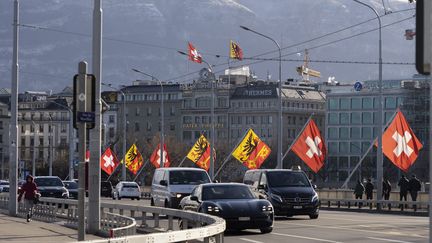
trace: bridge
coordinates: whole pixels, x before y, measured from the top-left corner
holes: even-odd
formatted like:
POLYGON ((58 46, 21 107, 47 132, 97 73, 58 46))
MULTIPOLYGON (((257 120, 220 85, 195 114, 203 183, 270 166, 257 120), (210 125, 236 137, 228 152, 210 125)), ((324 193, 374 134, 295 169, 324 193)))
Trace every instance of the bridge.
MULTIPOLYGON (((269 234, 262 234, 257 230, 248 230, 237 232, 225 232, 225 222, 217 217, 197 213, 154 207, 150 207, 148 200, 132 201, 128 200, 114 201, 108 197, 101 200, 102 230, 98 236, 87 235, 88 242, 132 242, 180 242, 184 241, 193 242, 250 242, 254 243, 281 242, 428 242, 429 225, 427 215, 428 207, 426 201, 416 202, 417 207, 413 209, 414 202, 404 202, 402 208, 399 207, 400 201, 386 201, 383 210, 378 213, 376 209, 377 201, 357 200, 344 198, 344 193, 349 195, 349 191, 324 191, 320 191, 322 204, 319 218, 315 220, 300 216, 288 218, 284 217, 277 217, 274 224, 274 230, 269 234), (326 199, 325 194, 334 196, 326 199)), ((77 240, 76 231, 77 222, 76 209, 77 201, 63 199, 43 198, 42 203, 37 206, 34 221, 29 224, 25 223, 24 214, 19 215, 23 218, 14 218, 0 213, 0 223, 7 225, 0 227, 0 241, 29 242, 34 238, 41 242, 72 242, 77 240)), ((7 196, 0 194, 0 208, 7 208, 7 196)))

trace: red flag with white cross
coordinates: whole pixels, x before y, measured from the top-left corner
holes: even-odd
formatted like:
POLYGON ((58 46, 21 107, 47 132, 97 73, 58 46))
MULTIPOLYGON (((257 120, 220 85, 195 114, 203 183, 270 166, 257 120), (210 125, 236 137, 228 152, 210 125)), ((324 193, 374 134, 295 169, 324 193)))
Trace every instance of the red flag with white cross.
MULTIPOLYGON (((158 144, 157 148, 154 150, 150 158, 150 162, 157 168, 160 168, 161 153, 160 148, 160 144, 158 144)), ((170 167, 170 160, 167 149, 165 143, 163 147, 162 157, 163 167, 170 167)))
POLYGON ((189 42, 188 41, 189 56, 189 60, 190 60, 197 63, 202 63, 202 57, 198 52, 196 48, 189 42))
POLYGON ((100 162, 101 169, 105 171, 108 175, 111 175, 115 170, 119 163, 119 161, 116 156, 110 148, 107 148, 103 154, 102 154, 100 162))
MULTIPOLYGON (((407 172, 410 166, 414 163, 418 156, 419 152, 423 146, 422 144, 415 135, 405 118, 402 112, 398 111, 392 122, 385 131, 382 136, 383 154, 394 164, 399 168, 405 172, 407 172)), ((377 146, 377 143, 374 144, 377 146)))
POLYGON ((292 148, 293 151, 316 173, 321 169, 324 164, 325 159, 326 155, 326 149, 324 140, 315 122, 311 118, 302 133, 298 138, 292 148))

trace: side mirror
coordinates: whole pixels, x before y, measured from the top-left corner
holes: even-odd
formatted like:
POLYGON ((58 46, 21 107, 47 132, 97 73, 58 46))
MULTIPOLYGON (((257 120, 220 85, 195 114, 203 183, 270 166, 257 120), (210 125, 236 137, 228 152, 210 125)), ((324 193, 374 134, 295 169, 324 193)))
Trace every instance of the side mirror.
POLYGON ((168 185, 166 180, 161 180, 160 183, 160 185, 165 186, 167 186, 168 185))
POLYGON ((313 184, 312 187, 315 189, 317 189, 317 185, 313 184))
POLYGON ((218 183, 220 182, 216 179, 212 181, 214 182, 212 183, 218 183))
POLYGON ((192 196, 191 195, 190 200, 195 201, 199 202, 198 201, 198 197, 196 196, 192 196))

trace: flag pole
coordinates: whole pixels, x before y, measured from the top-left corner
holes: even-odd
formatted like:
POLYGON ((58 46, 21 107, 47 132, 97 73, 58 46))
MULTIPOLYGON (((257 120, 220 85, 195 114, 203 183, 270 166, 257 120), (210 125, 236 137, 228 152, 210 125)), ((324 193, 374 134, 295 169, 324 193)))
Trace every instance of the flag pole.
POLYGON ((287 150, 282 157, 282 161, 283 161, 289 152, 300 136, 303 132, 306 127, 312 118, 312 117, 314 114, 313 112, 309 117, 307 121, 304 125, 301 130, 298 134, 295 139, 291 144, 287 150))
MULTIPOLYGON (((365 153, 364 153, 359 161, 353 169, 343 184, 341 188, 347 188, 348 184, 348 183, 353 175, 354 175, 354 173, 362 163, 363 161, 374 145, 376 140, 379 138, 377 137, 376 137, 371 144, 365 153)), ((381 132, 382 134, 385 130, 393 120, 396 115, 398 111, 400 111, 399 107, 398 107, 392 116, 383 128, 382 132, 381 132)), ((378 181, 377 183, 379 183, 378 181)))
POLYGON ((184 157, 178 166, 179 167, 181 167, 187 157, 188 156, 184 156, 184 157))
POLYGON ((117 165, 113 172, 112 172, 110 176, 109 174, 109 177, 105 180, 108 181, 109 181, 109 180, 112 176, 113 175, 114 175, 118 168, 122 166, 117 165))
POLYGON ((217 171, 214 175, 215 176, 211 179, 213 180, 215 179, 222 169, 226 164, 229 160, 232 155, 232 154, 239 145, 243 140, 244 139, 246 135, 249 130, 247 130, 244 135, 244 136, 241 137, 238 141, 236 145, 233 150, 229 153, 227 157, 217 171))
POLYGON ((136 180, 141 173, 145 166, 148 164, 149 160, 148 158, 146 161, 139 171, 136 176, 133 180, 133 181, 137 181, 136 180))

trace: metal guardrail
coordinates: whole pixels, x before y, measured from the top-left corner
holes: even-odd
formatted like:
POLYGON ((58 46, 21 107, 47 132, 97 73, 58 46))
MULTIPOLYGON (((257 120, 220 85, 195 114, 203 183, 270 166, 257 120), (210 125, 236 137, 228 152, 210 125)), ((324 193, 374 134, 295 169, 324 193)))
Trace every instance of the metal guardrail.
MULTIPOLYGON (((211 215, 174 209, 146 206, 123 205, 112 203, 101 203, 101 225, 102 233, 108 237, 116 237, 114 238, 91 241, 86 241, 95 243, 122 242, 172 242, 179 242, 191 240, 203 239, 207 243, 213 238, 215 243, 219 243, 223 242, 223 234, 226 227, 225 220, 211 215), (150 229, 158 232, 141 235, 136 234, 137 229, 143 230, 150 229), (182 223, 182 228, 176 231, 173 223, 180 219, 182 223), (161 221, 167 221, 165 228, 161 228, 161 221)), ((40 203, 35 207, 40 208, 39 212, 45 215, 52 220, 66 220, 66 225, 74 228, 77 224, 77 200, 53 198, 41 198, 40 203)), ((0 197, 0 205, 7 200, 5 197, 0 197)))
POLYGON ((425 211, 425 212, 429 210, 429 206, 428 202, 410 201, 381 200, 373 200, 351 199, 338 199, 320 198, 321 208, 327 207, 328 208, 345 208, 349 209, 353 208, 364 209, 377 209, 377 205, 380 204, 383 210, 393 211, 393 209, 401 211, 410 211, 414 212, 421 211, 425 211))

